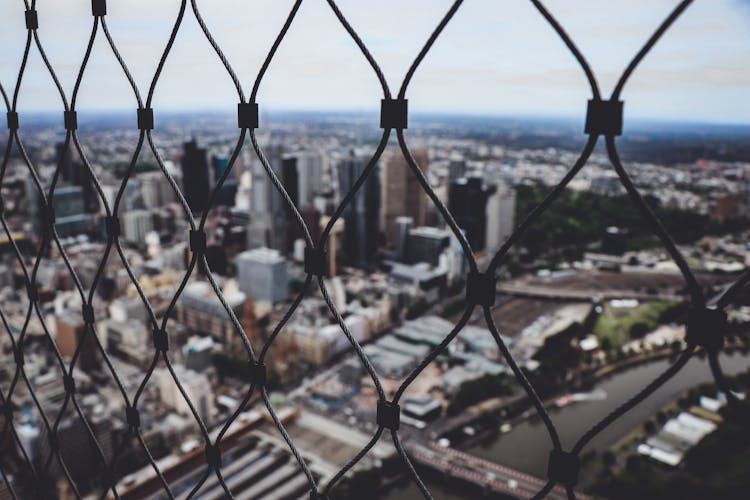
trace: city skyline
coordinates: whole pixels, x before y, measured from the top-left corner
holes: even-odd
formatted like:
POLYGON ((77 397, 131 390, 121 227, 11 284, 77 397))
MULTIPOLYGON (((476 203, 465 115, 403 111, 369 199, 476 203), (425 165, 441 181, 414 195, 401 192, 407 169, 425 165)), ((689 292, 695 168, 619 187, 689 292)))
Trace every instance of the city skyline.
MULTIPOLYGON (((499 6, 465 1, 418 71, 407 95, 413 112, 509 116, 583 116, 590 93, 582 72, 555 33, 549 28, 530 2, 520 0, 499 6)), ((745 88, 750 81, 750 73, 743 63, 750 55, 750 42, 744 34, 750 21, 750 3, 739 0, 695 3, 685 12, 632 77, 624 94, 626 119, 648 119, 698 122, 743 123, 750 121, 750 105, 745 88)), ((292 110, 375 111, 382 95, 376 77, 325 2, 303 2, 257 96, 263 111, 292 110)), ((674 6, 673 1, 638 1, 624 10, 614 2, 548 2, 548 9, 555 14, 588 59, 607 96, 626 64, 674 6)), ((236 92, 188 8, 183 23, 156 90, 153 107, 162 111, 193 110, 232 111, 237 99, 236 92)), ((393 93, 418 50, 451 2, 443 0, 426 14, 424 1, 402 3, 388 0, 375 10, 347 0, 339 5, 381 65, 393 93)), ((251 10, 233 0, 197 4, 248 92, 271 43, 293 2, 256 2, 251 10), (252 43, 246 39, 252 29, 252 43)), ((107 23, 144 96, 178 9, 179 1, 109 3, 107 23)), ((61 5, 48 5, 39 11, 41 39, 66 91, 70 95, 91 28, 90 2, 77 0, 61 5)), ((97 38, 78 100, 78 109, 123 110, 135 107, 135 100, 103 36, 97 38)), ((36 50, 32 49, 17 108, 20 112, 58 110, 62 106, 36 50)), ((26 36, 21 5, 0 5, 0 16, 19 17, 2 36, 0 80, 10 94, 15 82, 26 36)))

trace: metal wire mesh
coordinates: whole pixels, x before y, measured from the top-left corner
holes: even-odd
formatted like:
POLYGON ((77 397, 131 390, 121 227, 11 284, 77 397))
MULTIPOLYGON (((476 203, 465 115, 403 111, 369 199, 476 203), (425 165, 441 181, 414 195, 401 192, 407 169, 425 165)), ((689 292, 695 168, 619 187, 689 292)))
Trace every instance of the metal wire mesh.
MULTIPOLYGON (((99 472, 108 486, 102 494, 119 498, 115 469, 124 447, 118 447, 108 462, 78 401, 74 373, 84 341, 80 341, 69 363, 60 355, 40 309, 35 278, 49 247, 56 246, 81 298, 85 334, 94 341, 124 401, 130 435, 138 440, 167 496, 174 497, 169 484, 149 451, 140 426, 139 401, 159 361, 164 363, 185 400, 203 437, 207 468, 188 496, 196 495, 212 473, 230 498, 233 494, 222 476, 221 442, 256 390, 308 481, 312 498, 325 498, 337 484, 370 450, 387 431, 408 472, 426 498, 433 498, 416 471, 400 440, 398 428, 399 401, 410 384, 455 339, 477 307, 481 307, 488 327, 506 361, 540 415, 552 442, 549 481, 533 498, 542 498, 557 484, 562 484, 573 499, 579 456, 586 444, 606 427, 644 399, 677 373, 698 350, 706 350, 714 378, 736 412, 741 410, 721 371, 718 356, 726 329, 724 309, 750 279, 748 270, 718 297, 706 297, 687 262, 653 211, 640 195, 618 155, 616 136, 621 133, 622 115, 621 93, 634 70, 666 31, 691 4, 691 0, 682 0, 632 59, 607 100, 602 97, 595 75, 585 58, 557 20, 536 0, 531 2, 567 46, 585 74, 591 90, 586 129, 589 138, 575 163, 555 188, 525 218, 492 259, 486 271, 480 272, 470 245, 446 207, 442 204, 412 155, 407 140, 407 92, 410 81, 438 37, 462 5, 462 0, 455 1, 427 40, 403 78, 396 98, 372 54, 333 0, 326 2, 369 64, 382 89, 381 138, 366 167, 333 214, 318 241, 314 241, 300 213, 270 165, 256 138, 258 104, 256 98, 265 73, 297 15, 302 0, 296 0, 255 78, 249 98, 245 97, 244 87, 201 16, 196 0, 190 0, 189 8, 235 86, 238 95, 239 133, 228 165, 210 195, 209 207, 213 207, 217 194, 234 167, 249 134, 252 149, 302 230, 309 258, 305 283, 259 353, 255 352, 241 324, 226 301, 209 268, 205 253, 207 209, 196 221, 183 194, 168 171, 152 136, 153 122, 152 97, 188 8, 188 0, 182 0, 167 42, 144 100, 107 27, 105 0, 92 0, 93 19, 90 36, 69 100, 45 52, 36 15, 36 0, 23 0, 27 27, 25 46, 15 87, 9 93, 0 85, 7 112, 9 133, 0 170, 1 187, 14 146, 21 156, 44 207, 46 225, 38 251, 31 263, 25 259, 1 210, 0 219, 24 276, 29 301, 22 331, 13 334, 0 307, 0 316, 14 351, 15 371, 8 390, 0 393, 4 419, 3 435, 10 435, 17 446, 24 470, 35 480, 56 461, 77 498, 81 494, 60 451, 58 433, 63 413, 72 405, 103 465, 99 472), (690 294, 691 311, 687 328, 687 347, 671 367, 583 434, 570 451, 565 451, 543 403, 503 342, 491 313, 496 283, 495 275, 519 239, 586 164, 599 138, 603 136, 611 164, 624 188, 680 270, 690 294), (451 332, 402 382, 390 400, 366 354, 347 327, 328 292, 324 270, 318 265, 334 225, 376 166, 394 129, 398 143, 409 167, 462 246, 469 268, 466 308, 451 332), (314 284, 314 280, 335 319, 372 380, 378 396, 378 428, 369 442, 326 484, 317 484, 313 473, 285 429, 266 391, 264 360, 272 343, 314 284), (43 185, 35 165, 25 150, 17 106, 31 50, 37 50, 57 91, 64 111, 66 134, 63 149, 75 148, 89 174, 106 215, 107 243, 92 284, 86 289, 70 261, 56 229, 53 204, 61 167, 59 163, 47 190, 43 185), (213 440, 173 367, 169 354, 170 316, 196 267, 200 266, 244 346, 254 377, 244 398, 213 440), (120 241, 119 206, 146 143, 178 199, 189 227, 190 257, 187 270, 160 321, 128 261, 120 241), (138 109, 138 140, 113 204, 109 205, 84 150, 77 131, 76 103, 96 36, 104 36, 131 87, 138 109), (120 258, 147 311, 154 339, 153 358, 135 394, 128 394, 99 337, 92 304, 109 258, 120 258), (39 321, 64 377, 65 397, 55 419, 49 418, 37 397, 24 368, 24 344, 32 317, 39 321), (22 383, 29 392, 41 418, 51 450, 39 470, 30 460, 13 422, 13 398, 22 383)), ((14 499, 17 495, 0 464, 0 472, 14 499)))

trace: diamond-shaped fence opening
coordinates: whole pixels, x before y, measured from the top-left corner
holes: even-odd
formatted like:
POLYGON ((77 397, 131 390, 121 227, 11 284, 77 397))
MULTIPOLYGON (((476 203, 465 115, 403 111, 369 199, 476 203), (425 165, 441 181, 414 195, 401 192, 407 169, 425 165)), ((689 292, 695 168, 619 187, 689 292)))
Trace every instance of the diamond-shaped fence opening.
POLYGON ((10 327, 0 306, 0 317, 12 348, 13 378, 0 392, 4 434, 0 468, 3 479, 12 496, 44 497, 59 486, 40 481, 53 470, 67 481, 67 492, 80 498, 79 487, 94 474, 102 496, 119 497, 120 461, 133 454, 150 464, 166 495, 172 497, 173 470, 153 458, 151 448, 160 446, 147 427, 155 424, 141 405, 144 394, 158 385, 171 385, 203 439, 192 457, 206 468, 187 496, 199 494, 205 485, 218 483, 229 498, 234 492, 221 473, 233 464, 223 456, 231 427, 251 402, 261 401, 308 483, 311 498, 326 498, 342 478, 386 435, 390 436, 403 465, 426 498, 432 498, 400 440, 400 402, 407 388, 462 330, 479 307, 498 348, 543 421, 552 443, 547 482, 535 497, 543 497, 559 484, 574 498, 579 475, 581 450, 592 438, 675 375, 698 350, 706 351, 715 380, 736 407, 736 402, 722 374, 718 356, 727 327, 724 309, 750 278, 748 270, 718 297, 707 298, 683 255, 633 183, 618 154, 616 137, 622 133, 624 104, 620 95, 631 73, 692 1, 681 1, 629 63, 608 99, 601 93, 595 75, 580 50, 539 0, 531 2, 561 38, 583 70, 593 95, 587 104, 585 131, 589 138, 574 165, 539 205, 532 210, 493 257, 487 269, 480 273, 472 248, 453 217, 430 186, 408 146, 408 86, 419 65, 463 3, 455 1, 420 50, 395 95, 372 54, 333 0, 326 2, 370 66, 382 89, 380 123, 383 133, 370 160, 316 239, 270 164, 256 137, 262 105, 256 98, 265 73, 295 19, 302 1, 295 1, 254 80, 249 96, 202 18, 196 0, 181 0, 171 32, 144 100, 107 26, 107 1, 92 0, 91 33, 73 89, 63 89, 42 44, 45 26, 39 24, 36 1, 23 1, 26 41, 15 87, 0 87, 7 113, 7 138, 0 170, 1 189, 12 154, 19 156, 31 183, 41 213, 36 253, 29 258, 19 247, 4 210, 0 209, 0 220, 23 278, 27 301, 25 319, 19 332, 10 327), (587 162, 601 135, 617 178, 681 272, 691 298, 686 349, 670 368, 586 432, 570 450, 565 450, 544 405, 502 339, 491 313, 495 298, 496 274, 522 235, 549 206, 587 162), (387 394, 374 367, 342 317, 329 293, 327 246, 335 225, 373 171, 393 135, 408 166, 462 247, 468 264, 465 311, 450 333, 401 383, 393 394, 387 394), (283 419, 269 397, 265 355, 304 298, 316 287, 370 378, 378 398, 373 413, 376 430, 370 441, 325 484, 318 484, 319 473, 314 472, 282 424, 283 419), (207 239, 212 236, 206 222, 222 187, 243 151, 248 135, 252 150, 299 226, 304 242, 304 270, 307 275, 300 291, 258 352, 207 264, 207 239), (186 14, 194 16, 237 91, 237 141, 200 217, 195 217, 182 189, 170 174, 152 134, 159 127, 158 112, 152 106, 153 96, 186 14), (72 267, 52 209, 64 165, 60 161, 49 184, 44 186, 36 165, 24 146, 24 113, 16 107, 31 50, 38 52, 60 97, 63 158, 68 151, 79 158, 90 184, 90 198, 101 206, 103 244, 93 252, 94 273, 72 267), (194 399, 199 396, 173 362, 179 351, 179 333, 171 320, 192 275, 201 272, 232 324, 232 335, 246 352, 248 381, 244 398, 215 433, 205 421, 209 417, 194 399), (188 264, 168 304, 153 305, 130 262, 132 256, 122 242, 121 203, 142 155, 152 155, 183 213, 188 264), (104 36, 133 92, 133 130, 138 133, 125 174, 113 198, 106 195, 88 158, 85 134, 79 133, 76 103, 96 37, 104 36), (98 321, 105 270, 116 268, 123 272, 144 310, 149 332, 147 343, 154 355, 141 372, 123 374, 104 347, 98 321), (80 330, 77 346, 63 356, 49 326, 49 305, 38 289, 40 266, 48 259, 61 260, 77 294, 80 330), (125 439, 105 439, 110 422, 102 422, 79 395, 87 384, 107 384, 121 411, 125 439), (62 397, 50 402, 27 376, 26 344, 46 341, 46 361, 56 371, 62 397), (33 457, 23 444, 18 421, 20 413, 16 402, 28 396, 32 404, 25 409, 42 422, 41 450, 33 457), (92 380, 79 372, 90 356, 101 357, 110 380, 92 380), (92 457, 96 470, 81 470, 82 456, 92 457), (80 441, 75 454, 65 447, 72 435, 80 441))

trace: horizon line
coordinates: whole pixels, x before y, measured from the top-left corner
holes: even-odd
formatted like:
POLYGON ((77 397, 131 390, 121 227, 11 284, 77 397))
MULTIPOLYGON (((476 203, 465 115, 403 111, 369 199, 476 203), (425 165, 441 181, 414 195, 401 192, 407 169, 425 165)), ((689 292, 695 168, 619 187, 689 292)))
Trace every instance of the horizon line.
MULTIPOLYGON (((467 118, 513 120, 570 122, 585 120, 585 114, 579 115, 565 113, 555 114, 546 114, 502 112, 448 111, 421 110, 410 112, 410 117, 421 119, 433 117, 456 118, 467 118)), ((743 128, 750 127, 750 121, 721 121, 708 118, 701 119, 691 118, 636 116, 628 118, 627 122, 643 125, 650 124, 665 124, 689 126, 697 126, 706 125, 720 127, 734 127, 743 128)), ((277 108, 269 110, 264 110, 260 114, 275 115, 293 114, 310 115, 347 115, 360 114, 378 116, 379 110, 375 108, 358 109, 354 108, 343 108, 339 109, 331 108, 277 108)), ((206 108, 180 109, 168 107, 162 108, 157 112, 167 115, 187 115, 196 114, 233 116, 230 110, 219 110, 215 108, 206 108)), ((97 108, 82 108, 77 110, 81 114, 94 115, 122 115, 135 112, 137 108, 111 108, 107 109, 97 108)), ((19 114, 30 115, 54 115, 62 112, 61 110, 39 109, 37 110, 19 111, 19 114)))

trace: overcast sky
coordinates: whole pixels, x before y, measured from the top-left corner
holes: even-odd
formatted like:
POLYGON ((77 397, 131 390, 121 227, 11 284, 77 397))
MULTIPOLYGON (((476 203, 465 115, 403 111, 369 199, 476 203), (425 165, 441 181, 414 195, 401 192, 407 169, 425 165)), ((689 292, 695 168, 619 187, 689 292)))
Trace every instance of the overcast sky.
MULTIPOLYGON (((487 114, 582 116, 590 91, 576 61, 528 0, 466 0, 414 77, 408 93, 411 110, 487 114)), ((624 90, 627 117, 698 121, 750 123, 750 0, 696 0, 639 67, 624 90)), ((382 94, 375 76, 324 0, 305 0, 261 87, 258 100, 266 110, 376 110, 382 94)), ((591 62, 604 94, 608 94, 631 57, 678 1, 674 0, 547 0, 547 4, 591 62)), ((339 4, 383 68, 394 93, 419 48, 452 2, 448 0, 340 0, 339 4)), ((200 30, 189 8, 155 95, 154 108, 168 110, 234 110, 237 100, 233 86, 200 30)), ((293 0, 200 0, 203 16, 249 92, 257 71, 293 0)), ((110 29, 144 96, 177 12, 180 0, 108 0, 110 29)), ((70 94, 91 29, 90 0, 38 0, 41 38, 66 90, 70 94)), ((79 109, 132 109, 136 103, 100 30, 79 97, 79 109)), ((0 81, 8 91, 14 85, 25 40, 23 0, 1 0, 0 5, 0 81)), ((19 100, 19 111, 60 109, 59 99, 37 53, 33 50, 19 100)))

